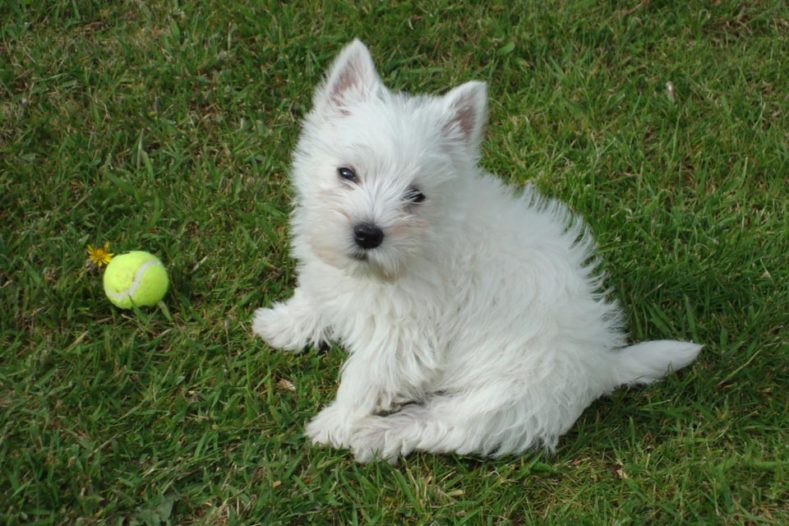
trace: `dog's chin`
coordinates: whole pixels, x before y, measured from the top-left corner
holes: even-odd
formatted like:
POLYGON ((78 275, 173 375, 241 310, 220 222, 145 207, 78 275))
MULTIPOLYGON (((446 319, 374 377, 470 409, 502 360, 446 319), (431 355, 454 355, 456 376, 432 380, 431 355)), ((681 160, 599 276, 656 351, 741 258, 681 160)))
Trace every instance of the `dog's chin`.
POLYGON ((374 252, 349 253, 349 269, 354 276, 365 277, 387 281, 394 281, 400 277, 401 273, 400 269, 391 265, 384 261, 374 252))
POLYGON ((405 267, 396 263, 373 250, 374 251, 353 251, 347 254, 343 259, 343 264, 337 266, 354 276, 370 278, 386 281, 394 281, 401 277, 405 267))

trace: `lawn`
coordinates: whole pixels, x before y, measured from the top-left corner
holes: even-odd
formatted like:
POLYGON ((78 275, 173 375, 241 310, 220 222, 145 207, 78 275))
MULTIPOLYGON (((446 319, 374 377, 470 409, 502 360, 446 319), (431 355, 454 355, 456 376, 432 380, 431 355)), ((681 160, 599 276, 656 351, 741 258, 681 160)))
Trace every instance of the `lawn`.
POLYGON ((789 13, 784 2, 549 1, 490 5, 484 2, 389 3, 205 1, 8 0, 0 10, 0 524, 697 524, 784 524, 789 522, 789 134, 789 13), (597 238, 614 293, 625 306, 633 339, 690 339, 707 345, 695 365, 653 386, 620 391, 591 405, 551 457, 535 453, 493 460, 417 453, 398 464, 357 465, 348 453, 312 447, 303 437, 303 426, 334 394, 343 349, 292 355, 273 351, 250 334, 252 310, 289 295, 294 285, 294 262, 288 257, 289 158, 315 85, 337 51, 355 35, 369 44, 385 82, 398 90, 438 93, 469 79, 486 80, 490 88, 490 121, 481 164, 515 186, 530 181, 585 216, 597 238), (108 242, 115 253, 146 248, 167 263, 172 279, 166 310, 120 311, 103 297, 100 273, 86 266, 86 245, 108 242))

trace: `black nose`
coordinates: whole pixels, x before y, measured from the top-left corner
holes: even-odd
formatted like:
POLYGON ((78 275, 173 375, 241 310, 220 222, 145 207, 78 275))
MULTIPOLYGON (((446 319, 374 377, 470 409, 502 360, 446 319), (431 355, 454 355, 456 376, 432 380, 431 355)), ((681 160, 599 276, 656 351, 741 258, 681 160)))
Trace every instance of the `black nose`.
POLYGON ((354 240, 358 246, 366 250, 376 248, 381 244, 384 237, 383 231, 375 225, 371 223, 359 223, 354 228, 354 240))

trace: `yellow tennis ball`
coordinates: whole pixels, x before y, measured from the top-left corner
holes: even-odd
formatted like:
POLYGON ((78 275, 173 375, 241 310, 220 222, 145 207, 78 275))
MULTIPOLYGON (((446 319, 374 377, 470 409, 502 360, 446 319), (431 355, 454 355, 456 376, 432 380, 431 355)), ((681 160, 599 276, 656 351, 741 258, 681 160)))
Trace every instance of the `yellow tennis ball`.
POLYGON ((168 287, 168 276, 165 268, 160 260, 152 254, 142 251, 132 251, 112 258, 105 270, 103 278, 103 285, 106 295, 113 304, 123 309, 129 309, 133 306, 154 306, 164 297, 168 287))

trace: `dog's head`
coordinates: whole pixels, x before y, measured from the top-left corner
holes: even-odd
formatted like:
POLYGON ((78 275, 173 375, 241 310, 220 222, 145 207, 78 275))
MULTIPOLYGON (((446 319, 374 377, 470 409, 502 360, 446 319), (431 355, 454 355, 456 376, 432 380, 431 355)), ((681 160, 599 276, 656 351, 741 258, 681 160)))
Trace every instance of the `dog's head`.
POLYGON ((413 96, 390 92, 379 79, 368 49, 356 39, 342 51, 330 69, 325 83, 316 90, 313 107, 306 119, 294 160, 293 174, 298 198, 294 222, 299 242, 326 263, 336 267, 394 280, 404 273, 413 259, 441 249, 444 228, 465 211, 457 209, 458 194, 477 163, 486 113, 486 85, 481 82, 467 82, 441 97, 413 96))

